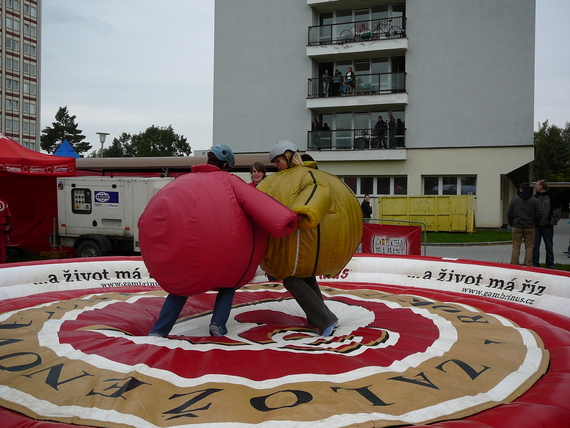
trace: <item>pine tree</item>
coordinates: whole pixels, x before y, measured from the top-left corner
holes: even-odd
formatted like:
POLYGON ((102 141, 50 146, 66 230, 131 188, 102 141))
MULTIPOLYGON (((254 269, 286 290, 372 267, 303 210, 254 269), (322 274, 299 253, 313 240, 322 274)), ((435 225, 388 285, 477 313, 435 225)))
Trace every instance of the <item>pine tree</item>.
POLYGON ((533 180, 543 179, 553 182, 570 181, 570 123, 567 122, 564 130, 554 125, 549 125, 548 120, 539 125, 539 130, 534 133, 535 158, 533 180))
POLYGON ((83 141, 86 137, 81 134, 82 130, 78 129, 78 124, 75 123, 76 115, 70 116, 66 105, 65 107, 60 107, 55 116, 56 121, 52 123, 52 127, 47 126, 42 132, 40 139, 41 143, 41 148, 50 154, 56 151, 63 140, 67 140, 74 149, 80 156, 92 148, 91 144, 83 141))

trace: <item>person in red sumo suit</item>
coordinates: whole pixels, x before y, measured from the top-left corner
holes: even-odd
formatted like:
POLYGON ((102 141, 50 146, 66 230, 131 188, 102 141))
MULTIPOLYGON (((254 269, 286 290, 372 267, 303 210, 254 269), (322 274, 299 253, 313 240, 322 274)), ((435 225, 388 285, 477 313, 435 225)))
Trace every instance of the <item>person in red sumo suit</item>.
POLYGON ((253 278, 267 247, 269 234, 278 239, 294 231, 297 224, 297 215, 280 203, 246 183, 240 178, 228 173, 235 163, 235 157, 230 148, 224 145, 217 145, 208 151, 208 164, 193 166, 190 174, 179 177, 160 190, 149 202, 138 222, 140 247, 143 260, 151 275, 163 289, 169 293, 156 322, 149 333, 150 336, 167 337, 181 312, 188 297, 218 288, 215 305, 209 330, 211 335, 219 336, 227 334, 226 323, 230 312, 235 291, 253 278))
POLYGON ((0 263, 6 263, 7 254, 8 234, 11 230, 11 226, 10 221, 11 214, 7 203, 0 199, 0 263))

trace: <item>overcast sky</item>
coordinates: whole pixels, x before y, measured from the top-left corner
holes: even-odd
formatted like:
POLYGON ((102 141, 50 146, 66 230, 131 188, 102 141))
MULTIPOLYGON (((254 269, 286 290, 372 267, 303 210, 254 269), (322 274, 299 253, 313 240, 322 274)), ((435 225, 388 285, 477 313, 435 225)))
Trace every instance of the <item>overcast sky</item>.
MULTIPOLYGON (((210 148, 212 139, 214 0, 171 0, 158 2, 154 0, 48 0, 43 2, 41 109, 41 129, 51 125, 60 106, 67 106, 86 138, 96 150, 100 148, 97 132, 109 132, 105 147, 123 132, 138 134, 153 125, 160 127, 172 126, 175 133, 186 137, 193 150, 210 148)), ((535 91, 535 125, 546 120, 561 127, 570 119, 570 11, 570 0, 537 0, 535 91)))

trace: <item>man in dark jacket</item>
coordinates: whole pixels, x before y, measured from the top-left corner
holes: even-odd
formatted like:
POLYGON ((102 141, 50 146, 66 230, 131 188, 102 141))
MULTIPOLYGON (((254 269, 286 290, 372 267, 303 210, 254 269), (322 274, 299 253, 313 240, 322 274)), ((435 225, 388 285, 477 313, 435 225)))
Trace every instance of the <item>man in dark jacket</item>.
POLYGON ((555 268, 553 246, 554 226, 559 222, 561 211, 561 207, 557 195, 550 191, 546 180, 537 180, 535 187, 536 192, 535 197, 538 201, 540 205, 542 214, 541 221, 535 229, 535 239, 533 253, 532 265, 539 268, 540 248, 541 239, 544 240, 546 252, 546 268, 555 268))
POLYGON ((526 182, 519 185, 519 193, 511 199, 507 214, 508 223, 512 230, 512 245, 511 264, 519 265, 520 251, 521 244, 524 240, 525 246, 524 266, 531 266, 535 236, 535 227, 540 223, 542 215, 538 199, 533 197, 530 184, 526 182))

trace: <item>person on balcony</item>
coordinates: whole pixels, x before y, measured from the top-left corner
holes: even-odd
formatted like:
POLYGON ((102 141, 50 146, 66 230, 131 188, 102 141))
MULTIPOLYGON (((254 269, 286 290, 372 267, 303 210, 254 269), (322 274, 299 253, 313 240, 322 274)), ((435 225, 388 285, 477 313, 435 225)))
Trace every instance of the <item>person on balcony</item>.
POLYGON ((351 67, 348 67, 348 69, 345 77, 344 84, 345 84, 347 93, 355 93, 354 88, 355 90, 355 75, 351 67))
POLYGON ((332 81, 332 94, 333 96, 337 96, 339 94, 342 81, 342 75, 338 69, 336 69, 333 76, 332 81))
POLYGON ((330 89, 332 81, 332 76, 330 75, 328 70, 325 70, 324 73, 321 78, 322 82, 323 95, 324 97, 328 97, 330 92, 330 89))
POLYGON ((380 144, 380 148, 386 149, 387 148, 386 139, 386 132, 387 126, 385 121, 384 121, 382 116, 379 116, 378 119, 377 123, 375 124, 375 128, 378 140, 379 140, 380 144))
POLYGON ((321 125, 317 119, 313 117, 312 121, 311 130, 311 134, 312 148, 316 148, 320 147, 320 137, 321 125))
POLYGON ((399 118, 396 121, 396 146, 399 147, 404 147, 405 149, 405 125, 403 121, 399 118))
POLYGON ((396 121, 392 114, 392 112, 388 112, 388 119, 387 124, 389 139, 389 148, 396 148, 395 133, 396 125, 396 121))

